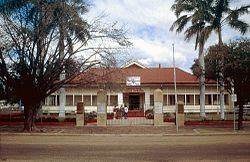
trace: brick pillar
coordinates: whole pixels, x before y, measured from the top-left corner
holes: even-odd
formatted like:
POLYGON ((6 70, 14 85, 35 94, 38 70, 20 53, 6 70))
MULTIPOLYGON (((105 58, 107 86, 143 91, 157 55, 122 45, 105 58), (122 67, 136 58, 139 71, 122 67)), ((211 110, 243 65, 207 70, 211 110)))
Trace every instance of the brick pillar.
POLYGON ((179 101, 178 104, 178 115, 177 113, 178 117, 177 120, 178 118, 178 126, 184 126, 185 119, 184 116, 184 103, 181 101, 179 101))
MULTIPOLYGON (((65 105, 66 101, 64 100, 66 100, 65 89, 66 88, 62 87, 59 89, 59 119, 58 117, 59 121, 64 121, 65 117, 65 105)), ((65 77, 65 72, 62 72, 60 75, 60 80, 63 80, 67 77, 65 77)))
POLYGON ((84 126, 85 124, 84 108, 84 103, 83 102, 79 102, 77 103, 77 107, 76 122, 76 126, 84 126))
POLYGON ((103 90, 101 90, 97 92, 97 126, 102 126, 106 127, 107 125, 107 92, 103 90))
POLYGON ((157 88, 154 92, 154 126, 159 126, 163 125, 163 95, 162 90, 158 89, 157 88))

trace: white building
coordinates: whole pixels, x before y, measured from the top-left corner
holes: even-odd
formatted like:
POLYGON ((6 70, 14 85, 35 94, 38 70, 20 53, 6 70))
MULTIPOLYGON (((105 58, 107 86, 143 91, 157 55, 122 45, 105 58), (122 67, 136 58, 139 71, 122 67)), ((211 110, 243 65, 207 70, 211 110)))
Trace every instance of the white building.
MULTIPOLYGON (((145 111, 148 109, 153 108, 154 101, 153 93, 155 89, 160 88, 163 92, 163 112, 174 112, 175 108, 173 68, 151 68, 146 67, 136 62, 134 62, 121 69, 103 69, 93 68, 84 73, 81 73, 68 84, 64 86, 65 88, 65 112, 68 113, 74 113, 76 110, 76 106, 78 102, 84 102, 86 112, 87 111, 96 111, 97 107, 97 91, 101 88, 107 90, 108 112, 111 112, 116 105, 120 106, 123 104, 127 105, 130 111, 145 111)), ((200 112, 199 97, 199 82, 196 76, 184 71, 179 68, 176 68, 177 98, 178 101, 184 101, 184 112, 200 112)), ((206 113, 211 112, 219 112, 219 107, 218 100, 219 94, 216 81, 210 80, 206 80, 205 107, 206 113)), ((44 112, 47 110, 53 113, 59 113, 59 96, 57 92, 47 98, 43 107, 44 112)), ((231 100, 229 94, 225 91, 225 111, 232 111, 231 100)))

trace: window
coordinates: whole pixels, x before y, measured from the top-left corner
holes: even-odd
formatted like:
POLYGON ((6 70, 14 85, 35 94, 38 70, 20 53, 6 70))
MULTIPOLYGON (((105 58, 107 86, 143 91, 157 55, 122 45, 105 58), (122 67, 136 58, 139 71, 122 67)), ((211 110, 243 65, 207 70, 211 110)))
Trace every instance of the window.
POLYGON ((118 96, 116 95, 111 95, 110 98, 110 105, 108 106, 117 106, 118 104, 118 96))
POLYGON ((57 104, 59 107, 60 103, 60 98, 58 94, 57 96, 57 104))
POLYGON ((56 96, 55 95, 51 95, 47 97, 47 101, 46 105, 49 106, 56 106, 56 96))
POLYGON ((77 103, 82 102, 82 96, 80 95, 75 95, 74 98, 74 105, 77 106, 77 103))
POLYGON ((229 105, 228 94, 226 94, 225 93, 224 98, 225 105, 229 105))
POLYGON ((175 105, 175 95, 169 95, 169 105, 175 105))
POLYGON ((194 95, 186 95, 186 101, 187 99, 186 104, 189 105, 194 105, 194 95))
POLYGON ((186 95, 186 103, 189 104, 190 104, 190 95, 186 95))
POLYGON ((89 95, 84 95, 83 98, 84 106, 91 106, 91 96, 89 95))
POLYGON ((168 96, 167 95, 163 95, 163 105, 166 106, 167 106, 167 98, 168 96))
POLYGON ((212 103, 211 95, 205 95, 205 105, 211 105, 212 103))
POLYGON ((97 97, 98 96, 94 95, 92 97, 92 106, 97 106, 97 97))
POLYGON ((177 95, 178 102, 179 101, 183 101, 181 102, 185 103, 185 95, 177 95))
POLYGON ((150 106, 154 106, 154 95, 150 95, 150 106))
POLYGON ((73 95, 66 95, 66 106, 73 106, 73 95))
POLYGON ((216 98, 219 97, 219 93, 217 96, 217 94, 213 94, 213 105, 218 105, 220 103, 217 101, 220 101, 216 98))
POLYGON ((200 96, 199 95, 195 95, 195 105, 200 105, 200 96))

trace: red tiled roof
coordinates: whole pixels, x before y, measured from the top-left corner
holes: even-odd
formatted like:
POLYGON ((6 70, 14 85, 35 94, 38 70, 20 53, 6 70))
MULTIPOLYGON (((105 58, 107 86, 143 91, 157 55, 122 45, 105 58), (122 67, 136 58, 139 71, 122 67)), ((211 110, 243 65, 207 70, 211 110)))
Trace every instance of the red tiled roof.
MULTIPOLYGON (((164 84, 174 83, 174 79, 173 75, 174 71, 174 68, 144 68, 146 69, 141 68, 127 67, 129 68, 115 69, 102 69, 94 68, 90 69, 86 72, 80 74, 69 83, 73 84, 77 84, 98 83, 126 83, 126 78, 129 76, 140 76, 140 80, 141 84, 164 84)), ((198 78, 195 76, 178 68, 176 68, 176 82, 179 84, 198 84, 199 82, 198 78)), ((206 83, 215 83, 217 82, 211 80, 207 80, 206 83)))
MULTIPOLYGON (((140 76, 141 78, 141 83, 172 83, 174 82, 174 78, 173 74, 174 72, 174 68, 149 68, 147 69, 133 69, 132 71, 129 69, 124 69, 126 70, 128 75, 126 76, 140 76)), ((198 82, 196 77, 178 68, 176 68, 176 82, 179 83, 196 83, 198 82)))

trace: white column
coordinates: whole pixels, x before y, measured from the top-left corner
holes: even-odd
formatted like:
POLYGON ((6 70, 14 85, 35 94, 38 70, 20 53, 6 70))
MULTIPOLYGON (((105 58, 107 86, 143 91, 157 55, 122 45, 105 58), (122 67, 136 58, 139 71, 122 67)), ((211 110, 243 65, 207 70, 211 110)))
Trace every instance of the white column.
POLYGON ((188 105, 187 104, 186 92, 184 95, 184 102, 185 100, 184 105, 188 105))
POLYGON ((119 108, 121 104, 122 106, 123 102, 123 93, 121 92, 122 93, 118 93, 118 106, 119 108))
POLYGON ((91 97, 90 101, 91 101, 90 105, 91 103, 91 106, 93 106, 92 99, 92 93, 90 95, 91 97))
POLYGON ((193 99, 194 97, 194 106, 196 101, 195 99, 195 93, 193 99))
POLYGON ((108 105, 106 106, 110 106, 110 91, 108 94, 108 105))
MULTIPOLYGON (((63 87, 62 86, 59 90, 59 103, 60 101, 59 106, 59 117, 61 118, 65 118, 65 99, 66 101, 65 94, 65 88, 63 87)), ((60 80, 64 80, 66 77, 64 72, 63 71, 60 75, 60 80)))
POLYGON ((145 110, 150 108, 150 92, 149 91, 145 91, 145 103, 144 101, 145 104, 144 108, 144 112, 147 111, 145 110))
POLYGON ((55 98, 55 106, 60 106, 56 103, 59 103, 57 101, 57 97, 58 95, 56 93, 55 98))
POLYGON ((169 97, 167 92, 167 107, 169 104, 169 97))

